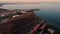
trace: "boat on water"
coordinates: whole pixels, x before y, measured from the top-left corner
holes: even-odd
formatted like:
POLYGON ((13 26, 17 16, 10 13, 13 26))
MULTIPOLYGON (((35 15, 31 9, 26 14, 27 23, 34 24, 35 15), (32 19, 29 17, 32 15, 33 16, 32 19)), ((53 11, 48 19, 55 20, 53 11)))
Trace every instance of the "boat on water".
POLYGON ((0 21, 1 19, 0 26, 0 34, 59 34, 60 33, 60 29, 56 27, 55 26, 48 23, 46 23, 46 21, 39 17, 34 14, 34 10, 35 11, 40 9, 31 9, 29 10, 9 10, 5 12, 1 12, 0 15, 1 13, 0 21))

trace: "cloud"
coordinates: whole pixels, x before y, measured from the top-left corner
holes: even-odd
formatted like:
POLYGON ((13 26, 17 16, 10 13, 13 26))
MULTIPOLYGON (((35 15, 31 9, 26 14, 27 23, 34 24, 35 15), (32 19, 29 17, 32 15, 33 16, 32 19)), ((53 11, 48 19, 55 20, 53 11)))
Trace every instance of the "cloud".
POLYGON ((60 0, 0 0, 0 2, 60 2, 60 0))

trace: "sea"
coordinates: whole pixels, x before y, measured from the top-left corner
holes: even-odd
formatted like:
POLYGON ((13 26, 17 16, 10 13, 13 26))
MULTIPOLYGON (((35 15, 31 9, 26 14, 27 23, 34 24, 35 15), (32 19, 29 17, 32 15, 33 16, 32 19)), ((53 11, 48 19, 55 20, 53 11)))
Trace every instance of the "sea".
POLYGON ((55 24, 60 27, 60 2, 41 2, 43 3, 31 4, 30 3, 24 4, 15 4, 17 5, 13 4, 8 5, 10 4, 2 5, 4 6, 0 7, 1 8, 13 10, 11 9, 42 9, 38 11, 35 11, 34 14, 38 16, 39 17, 40 17, 45 20, 50 22, 52 25, 52 23, 55 24))

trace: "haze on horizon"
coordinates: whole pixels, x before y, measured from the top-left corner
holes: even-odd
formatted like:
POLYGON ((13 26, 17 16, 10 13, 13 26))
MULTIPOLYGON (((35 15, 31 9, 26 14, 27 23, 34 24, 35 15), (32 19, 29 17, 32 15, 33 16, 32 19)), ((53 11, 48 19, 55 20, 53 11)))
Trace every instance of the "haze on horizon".
POLYGON ((0 0, 0 2, 4 2, 2 3, 6 2, 4 3, 9 2, 60 2, 60 0, 0 0))

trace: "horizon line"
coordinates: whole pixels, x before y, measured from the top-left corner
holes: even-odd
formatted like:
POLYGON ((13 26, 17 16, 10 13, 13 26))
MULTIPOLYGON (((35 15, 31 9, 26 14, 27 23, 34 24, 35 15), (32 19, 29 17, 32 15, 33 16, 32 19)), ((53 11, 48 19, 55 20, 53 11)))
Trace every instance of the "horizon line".
POLYGON ((1 3, 60 3, 60 2, 0 2, 1 3))

